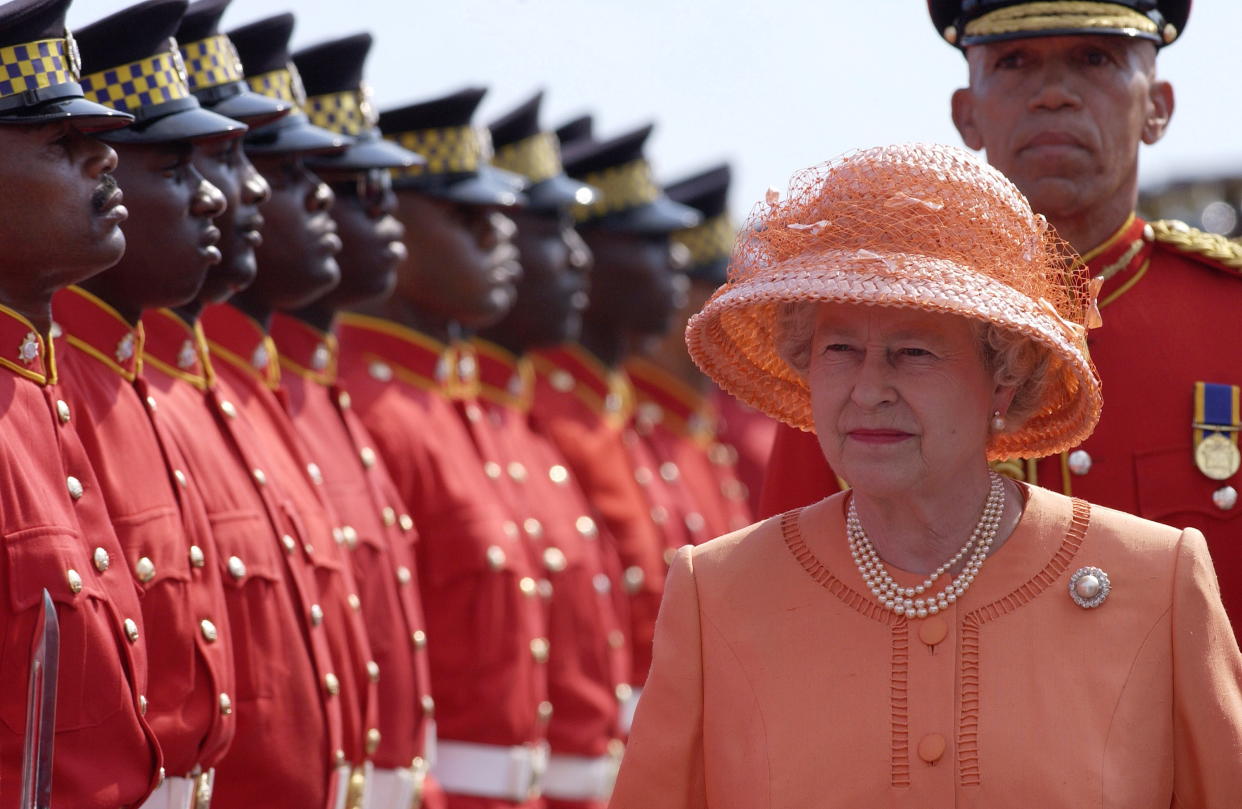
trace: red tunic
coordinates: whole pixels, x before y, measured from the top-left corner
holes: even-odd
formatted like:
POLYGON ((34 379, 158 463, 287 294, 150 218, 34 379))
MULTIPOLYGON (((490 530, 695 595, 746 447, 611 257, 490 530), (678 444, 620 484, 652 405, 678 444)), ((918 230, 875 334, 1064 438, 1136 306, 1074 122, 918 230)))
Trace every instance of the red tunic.
POLYGON ((377 737, 367 739, 374 764, 381 768, 406 768, 416 761, 425 766, 425 740, 433 725, 423 707, 424 698, 430 700, 430 676, 426 654, 427 636, 418 584, 414 525, 372 437, 352 408, 350 394, 337 382, 338 348, 336 338, 288 316, 275 315, 270 332, 281 357, 283 401, 294 424, 304 436, 323 477, 323 490, 341 520, 374 659, 379 666, 377 737))
MULTIPOLYGON (((1141 219, 1132 218, 1104 243, 1084 256, 1092 276, 1107 276, 1099 300, 1104 326, 1089 333, 1088 343, 1103 384, 1105 407, 1099 427, 1080 447, 1039 461, 1014 463, 1009 470, 1046 488, 1177 527, 1194 527, 1204 532, 1217 569, 1223 601, 1235 625, 1242 625, 1242 507, 1223 497, 1219 506, 1212 496, 1226 487, 1242 488, 1242 471, 1224 480, 1210 480, 1194 463, 1194 386, 1196 382, 1242 386, 1242 333, 1236 328, 1242 305, 1242 249, 1193 230, 1167 235, 1172 228, 1149 229, 1141 219)), ((776 441, 764 495, 764 513, 771 514, 808 503, 840 489, 811 436, 783 428, 776 441)))
MULTIPOLYGON (((469 425, 493 433, 496 455, 485 462, 485 469, 504 481, 515 508, 530 516, 523 521, 539 559, 549 590, 549 694, 553 711, 547 735, 553 753, 597 758, 619 748, 619 698, 629 694, 630 653, 613 594, 616 565, 610 563, 611 547, 603 547, 593 512, 560 451, 530 428, 528 417, 534 394, 534 372, 528 360, 521 360, 497 345, 479 340, 474 343, 478 372, 479 404, 467 403, 466 411, 469 425), (469 417, 480 408, 483 418, 469 417)), ((527 588, 537 592, 545 582, 527 581, 527 588)))
POLYGON ((759 513, 760 496, 778 422, 716 387, 711 395, 718 415, 717 426, 720 450, 713 448, 710 452, 719 453, 724 460, 735 456, 738 478, 746 488, 748 505, 753 516, 759 513))
MULTIPOLYGON (((437 728, 440 739, 493 745, 512 746, 539 742, 547 732, 538 708, 547 698, 547 627, 539 600, 523 594, 521 581, 537 576, 516 519, 501 497, 495 482, 487 477, 471 436, 444 390, 455 364, 452 351, 429 337, 388 321, 345 314, 337 331, 341 347, 340 372, 352 396, 352 405, 372 435, 418 528, 418 569, 428 628, 432 691, 435 695, 437 728)), ((501 801, 451 796, 452 807, 506 805, 501 801)))
POLYGON ((27 689, 34 629, 45 587, 55 603, 60 632, 60 659, 54 747, 53 798, 57 805, 97 809, 137 806, 157 784, 162 762, 155 736, 141 709, 147 702, 147 653, 138 588, 123 564, 96 564, 96 560, 125 558, 106 511, 104 498, 74 427, 80 417, 66 401, 67 394, 59 387, 52 347, 27 319, 0 305, 0 443, 0 627, 3 643, 0 665, 0 771, 5 807, 17 807, 20 792, 27 689))
POLYGON ((334 751, 340 748, 339 700, 329 697, 320 684, 332 667, 326 639, 311 627, 309 608, 317 599, 304 550, 285 526, 288 518, 268 487, 257 484, 251 470, 266 468, 253 427, 216 382, 201 330, 188 325, 168 309, 145 313, 144 375, 161 417, 189 464, 189 475, 202 492, 217 550, 215 561, 223 577, 236 666, 236 690, 229 707, 238 722, 234 741, 218 768, 212 804, 218 809, 259 805, 295 809, 324 806, 328 802, 330 772, 335 765, 334 751))
POLYGON ((232 648, 220 569, 214 561, 219 558, 197 482, 189 478, 186 461, 172 440, 141 375, 143 328, 130 326, 113 308, 84 290, 72 286, 58 293, 53 302, 56 321, 64 333, 58 354, 69 406, 78 416, 75 426, 97 475, 101 490, 125 557, 103 562, 131 575, 141 591, 150 667, 147 718, 159 741, 168 775, 184 776, 216 766, 234 736, 236 720, 218 709, 221 700, 236 694, 232 648))
POLYGON ((340 704, 342 747, 346 761, 358 768, 368 759, 366 739, 376 727, 376 687, 379 666, 373 659, 361 616, 360 598, 346 551, 346 526, 332 510, 322 490, 323 472, 314 461, 276 394, 279 387, 279 357, 273 343, 258 324, 233 306, 222 305, 207 308, 201 319, 220 384, 252 424, 268 463, 256 479, 280 498, 295 539, 299 539, 311 565, 318 601, 310 607, 312 631, 321 630, 327 639, 334 668, 323 676, 323 689, 340 704))

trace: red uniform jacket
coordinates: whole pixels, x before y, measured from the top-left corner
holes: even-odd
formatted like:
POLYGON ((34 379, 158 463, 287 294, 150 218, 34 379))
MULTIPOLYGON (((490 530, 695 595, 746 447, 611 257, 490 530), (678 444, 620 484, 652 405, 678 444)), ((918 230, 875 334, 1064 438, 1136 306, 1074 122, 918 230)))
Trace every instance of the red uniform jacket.
POLYGON ((379 673, 377 734, 367 740, 374 764, 382 768, 410 767, 413 761, 425 762, 425 741, 432 724, 422 704, 430 698, 430 676, 426 654, 427 639, 417 575, 415 527, 372 437, 352 408, 350 395, 337 382, 338 348, 336 339, 288 316, 275 315, 270 332, 281 357, 283 401, 292 420, 304 438, 323 477, 323 490, 343 523, 342 530, 360 596, 363 618, 379 673))
POLYGON ((63 333, 58 352, 69 406, 78 416, 75 424, 94 469, 125 557, 114 560, 100 555, 103 564, 132 576, 140 589, 150 666, 147 719, 159 739, 167 774, 183 776, 216 766, 232 739, 237 720, 219 710, 220 696, 236 694, 229 624, 219 566, 206 561, 219 559, 197 481, 189 478, 188 465, 162 423, 156 400, 148 395, 141 375, 143 332, 141 325, 132 328, 113 308, 84 290, 71 286, 54 297, 55 318, 63 333))
MULTIPOLYGON (((547 730, 538 708, 547 700, 547 629, 540 603, 523 593, 521 581, 537 576, 516 520, 500 497, 495 483, 486 476, 470 436, 443 389, 453 363, 446 347, 419 333, 387 321, 353 315, 342 316, 338 333, 341 346, 340 373, 352 396, 352 406, 370 432, 418 529, 418 571, 428 627, 428 650, 439 737, 450 740, 508 746, 541 741, 547 730)), ((465 804, 491 805, 488 801, 470 799, 465 804)))
POLYGON ((541 579, 527 582, 526 588, 549 596, 549 694, 553 711, 547 733, 552 753, 596 758, 619 748, 619 698, 628 697, 630 668, 628 644, 614 598, 614 577, 619 571, 609 547, 601 547, 600 531, 590 507, 560 451, 530 428, 528 417, 534 394, 534 372, 528 360, 521 360, 495 344, 476 340, 479 403, 467 402, 464 412, 471 428, 492 433, 495 456, 485 456, 485 470, 504 482, 515 508, 528 515, 523 521, 528 537, 538 554, 541 579))
POLYGON ((108 518, 103 495, 73 425, 81 415, 73 411, 58 383, 52 345, 24 317, 0 305, 0 477, 0 627, 3 631, 0 670, 0 775, 4 808, 19 805, 28 680, 35 623, 42 609, 42 592, 46 587, 56 605, 60 631, 60 670, 57 695, 53 797, 56 805, 98 809, 135 806, 157 785, 162 763, 155 736, 145 717, 148 660, 138 588, 125 565, 102 562, 126 559, 108 518))
POLYGON ((711 395, 718 415, 717 426, 719 444, 710 450, 713 456, 725 461, 735 460, 738 478, 746 489, 748 505, 753 516, 759 514, 760 496, 778 422, 716 387, 711 395))
POLYGON ((333 668, 325 637, 311 627, 310 608, 318 599, 303 548, 286 527, 287 519, 278 500, 251 473, 267 466, 252 426, 216 382, 201 329, 188 325, 168 309, 145 313, 144 375, 163 423, 186 458, 190 478, 199 483, 218 553, 213 560, 223 578, 236 666, 236 692, 219 709, 233 713, 238 724, 234 741, 218 768, 212 803, 218 809, 259 805, 289 809, 325 806, 341 730, 339 700, 329 697, 320 683, 333 668))
POLYGON ((671 510, 643 491, 656 483, 653 460, 636 467, 630 451, 644 452, 634 432, 627 427, 633 397, 623 373, 611 373, 581 346, 570 345, 534 352, 530 357, 536 372, 535 396, 530 416, 533 428, 559 449, 613 541, 613 549, 623 570, 623 589, 628 598, 632 668, 629 682, 641 687, 650 666, 654 626, 667 568, 664 552, 672 543, 660 527, 671 523, 671 510))
MULTIPOLYGON (((1236 490, 1242 487, 1242 471, 1224 480, 1212 480, 1196 468, 1194 456, 1195 382, 1242 386, 1242 334, 1237 327, 1242 306, 1242 247, 1182 226, 1131 219, 1105 243, 1084 255, 1092 275, 1107 277, 1098 300, 1104 325, 1088 334, 1089 349, 1102 379, 1105 407, 1099 427, 1079 448, 1035 462, 1007 464, 1005 470, 1052 490, 1178 527, 1194 527, 1205 533, 1220 581, 1222 599, 1235 625, 1242 625, 1242 505, 1236 504, 1236 490)), ((839 489, 812 436, 783 428, 776 441, 764 495, 764 513, 770 514, 812 502, 839 489)))
POLYGON ((346 524, 335 515, 323 492, 323 472, 313 460, 276 394, 280 380, 278 352, 259 324, 234 307, 225 305, 209 307, 201 318, 220 383, 253 426, 269 465, 257 476, 260 483, 281 497, 295 539, 300 539, 312 568, 318 600, 310 609, 312 631, 324 632, 335 668, 323 677, 323 689, 340 704, 342 747, 347 762, 359 767, 368 759, 366 738, 376 729, 376 689, 379 665, 373 659, 361 615, 360 597, 346 553, 346 524))

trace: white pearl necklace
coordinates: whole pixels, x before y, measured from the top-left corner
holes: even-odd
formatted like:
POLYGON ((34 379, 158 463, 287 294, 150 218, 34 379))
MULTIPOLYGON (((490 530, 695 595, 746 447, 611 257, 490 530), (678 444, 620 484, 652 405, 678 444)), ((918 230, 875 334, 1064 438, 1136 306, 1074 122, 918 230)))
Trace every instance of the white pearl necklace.
POLYGON ((958 552, 915 587, 904 587, 893 580, 862 526, 857 513, 855 498, 851 497, 847 517, 847 533, 851 554, 866 585, 885 608, 899 615, 921 618, 936 614, 957 601, 973 582, 995 539, 1004 509, 1004 482, 999 474, 990 472, 990 490, 981 515, 971 536, 958 552), (968 556, 968 561, 960 573, 937 594, 924 595, 943 574, 968 556))

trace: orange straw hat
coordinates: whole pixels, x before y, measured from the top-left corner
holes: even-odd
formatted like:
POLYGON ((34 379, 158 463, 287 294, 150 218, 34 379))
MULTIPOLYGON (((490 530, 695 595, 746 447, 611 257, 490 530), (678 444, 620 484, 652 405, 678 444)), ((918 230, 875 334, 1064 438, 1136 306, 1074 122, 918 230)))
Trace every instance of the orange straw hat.
POLYGON ((965 316, 1024 336, 1048 350, 1051 360, 1040 403, 1023 426, 994 435, 988 447, 988 459, 1045 456, 1076 446, 1094 430, 1102 407, 1100 384, 1086 345, 1086 329, 1100 324, 1094 296, 1098 290, 1072 252, 1006 177, 961 148, 915 144, 870 148, 797 173, 784 201, 772 190, 743 227, 731 255, 728 280, 690 321, 686 340, 694 361, 729 393, 789 425, 809 431, 814 428, 807 379, 784 360, 777 348, 777 321, 784 303, 836 302, 912 308, 965 316))

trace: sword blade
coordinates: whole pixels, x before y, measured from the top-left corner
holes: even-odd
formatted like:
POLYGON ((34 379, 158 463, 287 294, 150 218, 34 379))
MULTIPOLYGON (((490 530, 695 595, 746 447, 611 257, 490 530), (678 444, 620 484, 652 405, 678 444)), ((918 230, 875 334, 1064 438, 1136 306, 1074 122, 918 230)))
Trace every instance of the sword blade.
POLYGON ((53 751, 60 643, 58 619, 54 604, 48 591, 44 588, 42 608, 37 619, 32 644, 31 663, 27 699, 27 719, 24 742, 21 809, 49 809, 51 796, 53 751))

